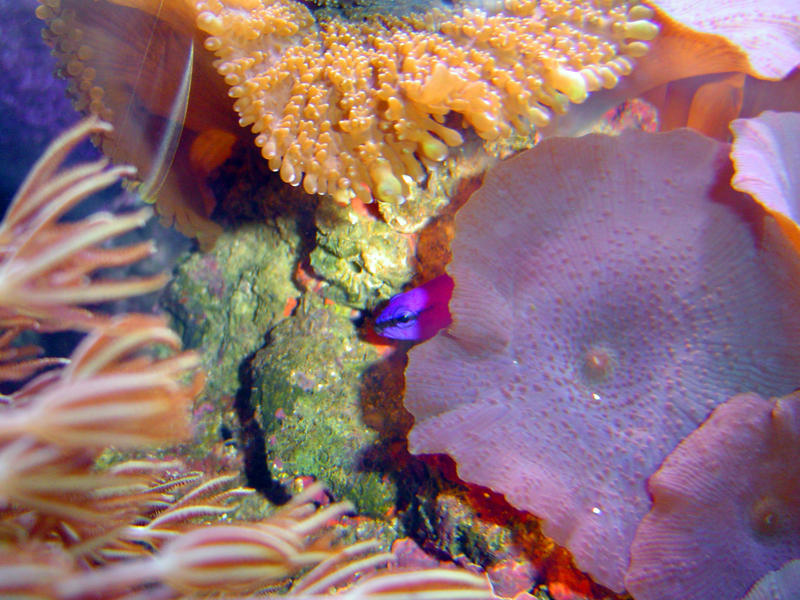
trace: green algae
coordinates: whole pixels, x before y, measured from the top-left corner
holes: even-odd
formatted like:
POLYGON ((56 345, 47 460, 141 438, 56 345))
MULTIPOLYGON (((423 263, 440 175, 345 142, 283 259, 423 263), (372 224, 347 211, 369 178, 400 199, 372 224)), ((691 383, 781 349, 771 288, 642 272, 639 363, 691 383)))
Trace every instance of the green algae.
POLYGON ((363 423, 360 399, 361 377, 365 369, 377 359, 376 348, 358 338, 355 326, 339 306, 327 305, 317 295, 307 294, 294 317, 281 323, 271 331, 269 343, 257 353, 250 366, 254 375, 252 400, 260 412, 274 471, 284 477, 311 475, 324 482, 336 498, 347 498, 355 504, 359 513, 370 516, 381 516, 393 506, 395 491, 393 481, 361 467, 361 454, 377 441, 377 434, 363 423))
POLYGON ((328 282, 329 286, 324 290, 324 294, 335 302, 361 309, 372 308, 399 292, 413 276, 412 262, 413 252, 409 237, 393 229, 382 221, 368 216, 356 216, 350 209, 331 202, 323 202, 317 212, 317 247, 311 252, 310 261, 314 271, 328 282))
MULTIPOLYGON (((436 540, 436 549, 451 556, 467 555, 472 561, 490 565, 509 542, 508 531, 485 523, 461 504, 438 510, 432 503, 417 512, 426 525, 409 529, 407 520, 394 517, 406 483, 394 450, 404 445, 410 417, 401 406, 403 354, 382 361, 375 346, 361 339, 352 308, 370 309, 396 293, 414 276, 416 240, 363 210, 355 211, 324 199, 317 204, 314 215, 316 232, 309 231, 312 207, 287 194, 295 188, 281 187, 278 193, 268 185, 230 177, 236 183, 226 200, 227 206, 259 204, 261 212, 245 215, 259 221, 222 235, 211 252, 188 254, 179 266, 165 302, 187 345, 199 349, 208 379, 207 390, 194 408, 194 440, 178 452, 195 468, 217 473, 221 468, 240 468, 244 453, 241 417, 234 409, 234 399, 245 393, 265 438, 269 473, 291 490, 312 476, 327 486, 333 499, 353 501, 359 515, 340 531, 344 540, 380 537, 382 548, 411 531, 425 541, 436 540), (232 440, 221 441, 220 429, 232 430, 232 440), (276 206, 293 201, 293 209, 282 213, 276 206), (308 291, 301 291, 295 283, 297 276, 308 291), (241 380, 242 368, 252 377, 246 381, 241 380), (315 232, 317 246, 309 255, 315 232), (299 298, 297 308, 286 302, 299 298)), ((447 204, 458 180, 466 174, 481 170, 485 163, 471 160, 459 150, 438 166, 421 195, 407 198, 400 211, 421 215, 415 227, 447 204)), ((267 509, 258 502, 243 511, 256 517, 267 509)))
POLYGON ((405 513, 403 517, 406 529, 427 540, 441 555, 453 557, 464 556, 471 562, 486 568, 498 561, 513 555, 515 551, 515 533, 511 527, 485 520, 487 515, 480 512, 476 506, 458 486, 434 479, 422 484, 411 504, 413 508, 405 513))
POLYGON ((293 222, 288 219, 279 227, 257 224, 247 226, 221 236, 211 252, 188 254, 180 264, 164 299, 165 307, 173 316, 174 327, 181 334, 186 346, 200 350, 207 379, 204 394, 195 407, 192 455, 202 457, 220 443, 219 429, 224 426, 235 429, 236 423, 232 400, 239 387, 239 369, 242 362, 264 344, 265 333, 281 319, 288 299, 298 296, 299 292, 292 281, 297 251, 302 241, 293 222))
POLYGON ((190 458, 212 461, 231 447, 220 442, 220 429, 231 431, 239 462, 251 456, 240 407, 244 395, 266 439, 267 450, 269 475, 286 484, 310 475, 320 479, 337 499, 351 498, 361 513, 379 515, 393 506, 393 483, 360 464, 360 455, 376 442, 378 435, 363 423, 360 402, 362 372, 379 359, 375 347, 359 339, 351 306, 369 307, 399 291, 411 276, 409 239, 371 216, 355 214, 328 201, 319 203, 316 231, 309 229, 314 203, 304 203, 293 188, 275 186, 229 173, 225 180, 233 183, 226 196, 227 208, 258 204, 256 214, 245 215, 260 220, 221 236, 211 252, 189 254, 180 265, 167 297, 167 306, 187 346, 199 349, 208 378, 207 390, 194 408, 195 446, 186 450, 190 458), (315 235, 326 248, 316 250, 310 259, 316 269, 312 273, 305 264, 315 235), (280 408, 287 417, 279 422, 273 415, 280 408), (356 264, 362 276, 348 277, 356 264), (303 293, 294 282, 311 288, 303 293), (334 247, 341 256, 335 256, 329 249, 334 247))
POLYGON ((298 235, 263 225, 252 225, 221 236, 212 252, 192 254, 178 268, 170 290, 168 307, 187 346, 214 349, 214 355, 205 357, 204 362, 209 374, 207 394, 234 394, 238 386, 237 370, 243 359, 263 345, 265 333, 281 318, 288 299, 299 296, 300 292, 292 282, 296 250, 300 242, 298 235))

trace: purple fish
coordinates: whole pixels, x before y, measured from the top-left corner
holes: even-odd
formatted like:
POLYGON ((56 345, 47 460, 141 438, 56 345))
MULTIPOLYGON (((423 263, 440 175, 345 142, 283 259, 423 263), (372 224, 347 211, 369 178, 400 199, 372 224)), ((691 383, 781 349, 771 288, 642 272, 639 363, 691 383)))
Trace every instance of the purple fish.
POLYGON ((445 273, 418 287, 392 297, 387 306, 383 309, 375 320, 374 329, 381 336, 393 339, 424 341, 434 336, 438 331, 452 323, 448 305, 454 285, 452 278, 445 273))

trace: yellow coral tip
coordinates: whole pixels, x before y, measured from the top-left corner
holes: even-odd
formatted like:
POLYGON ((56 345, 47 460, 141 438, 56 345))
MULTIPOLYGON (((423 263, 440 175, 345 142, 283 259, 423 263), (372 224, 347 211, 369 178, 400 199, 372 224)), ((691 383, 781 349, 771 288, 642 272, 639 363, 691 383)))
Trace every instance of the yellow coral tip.
POLYGON ((213 36, 218 36, 224 33, 225 29, 222 20, 218 18, 215 14, 209 11, 205 11, 200 13, 197 17, 197 27, 213 36))
POLYGON ((436 162, 440 162, 446 158, 448 154, 448 148, 443 142, 431 136, 429 136, 425 141, 421 143, 421 149, 424 156, 436 162))
POLYGON ((542 107, 533 107, 529 109, 529 117, 532 123, 537 127, 545 127, 550 124, 551 120, 551 116, 549 112, 542 107))
POLYGON ((48 7, 43 5, 39 5, 35 10, 35 16, 41 20, 47 20, 53 18, 53 13, 48 7))
POLYGON ((659 32, 659 27, 655 24, 646 20, 638 20, 636 21, 630 22, 625 25, 625 37, 637 40, 649 41, 654 39, 659 32))
POLYGON ((645 55, 649 50, 648 45, 642 42, 632 42, 626 45, 624 48, 625 53, 630 56, 637 58, 645 55))
POLYGON ((400 181, 392 175, 383 179, 376 187, 376 194, 379 201, 388 202, 402 204, 404 200, 402 194, 402 187, 400 181))
POLYGON ((640 20, 647 20, 652 19, 654 15, 654 11, 650 8, 646 6, 642 5, 637 5, 632 7, 629 11, 628 15, 631 21, 640 20))
POLYGON ((549 81, 554 88, 566 95, 569 100, 574 103, 582 103, 588 96, 588 92, 586 82, 580 73, 560 67, 550 73, 549 81))
POLYGON ((375 184, 375 194, 378 200, 384 202, 401 203, 403 202, 401 182, 394 176, 388 163, 384 161, 377 161, 379 162, 370 169, 370 174, 375 184))

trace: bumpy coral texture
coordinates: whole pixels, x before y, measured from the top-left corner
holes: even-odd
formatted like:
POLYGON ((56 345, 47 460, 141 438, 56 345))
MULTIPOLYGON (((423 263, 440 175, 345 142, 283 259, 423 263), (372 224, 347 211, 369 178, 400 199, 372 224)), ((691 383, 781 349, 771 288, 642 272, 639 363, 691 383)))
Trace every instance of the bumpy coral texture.
POLYGON ((748 72, 761 78, 781 79, 790 73, 800 62, 800 12, 798 3, 793 0, 773 0, 766 2, 755 0, 716 0, 709 4, 692 0, 658 0, 657 7, 672 19, 696 31, 724 37, 735 50, 745 56, 749 64, 748 72))
POLYGON ((263 155, 286 182, 303 186, 308 193, 328 193, 343 201, 353 196, 400 204, 410 188, 425 180, 429 168, 448 157, 451 149, 464 143, 464 127, 473 129, 481 139, 492 140, 548 124, 554 114, 564 113, 570 103, 582 103, 591 91, 614 87, 621 76, 631 72, 634 57, 644 55, 659 29, 649 21, 653 11, 634 2, 590 2, 505 0, 494 13, 457 3, 450 13, 435 9, 403 16, 369 15, 356 23, 327 8, 313 13, 304 5, 292 0, 205 0, 197 3, 198 27, 210 35, 204 45, 219 57, 216 66, 229 85, 242 126, 251 126, 263 155))
POLYGON ((766 111, 754 119, 737 119, 730 125, 734 136, 731 157, 736 167, 736 172, 732 180, 733 187, 750 194, 771 210, 789 217, 796 223, 800 220, 800 113, 782 113, 766 111))
POLYGON ((772 219, 750 198, 723 184, 731 177, 726 146, 685 130, 654 135, 628 131, 617 137, 552 138, 496 167, 456 216, 453 259, 448 269, 456 284, 450 306, 453 322, 446 332, 409 351, 405 404, 416 419, 408 443, 413 453, 447 453, 456 460, 461 478, 501 491, 512 504, 543 519, 543 532, 570 550, 579 568, 607 587, 620 591, 636 526, 651 506, 644 483, 676 445, 732 394, 749 389, 767 395, 791 392, 800 380, 800 297, 797 293, 800 261, 772 219))
MULTIPOLYGON (((647 483, 653 499, 653 507, 639 525, 631 550, 631 562, 626 578, 627 587, 637 600, 671 600, 677 598, 688 600, 739 600, 764 576, 800 554, 800 464, 796 461, 800 448, 800 395, 767 400, 755 394, 740 394, 719 406, 704 424, 682 441, 647 483)), ((780 592, 784 582, 790 588, 791 569, 764 584, 780 592)), ((783 597, 777 594, 768 596, 776 600, 783 597)), ((795 570, 795 585, 800 582, 795 570)))

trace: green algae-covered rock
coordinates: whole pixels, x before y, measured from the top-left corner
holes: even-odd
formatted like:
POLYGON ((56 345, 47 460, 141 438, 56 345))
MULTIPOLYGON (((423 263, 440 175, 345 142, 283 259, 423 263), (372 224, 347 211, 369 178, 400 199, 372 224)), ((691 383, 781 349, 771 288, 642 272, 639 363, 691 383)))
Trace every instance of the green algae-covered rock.
POLYGON ((311 264, 316 274, 325 279, 329 285, 324 291, 325 295, 336 302, 360 309, 371 308, 402 290, 402 286, 412 278, 413 241, 409 236, 394 230, 382 221, 372 217, 356 215, 351 209, 329 202, 321 204, 317 212, 317 246, 311 254, 311 264))
POLYGON ((363 423, 360 400, 361 376, 367 366, 378 359, 374 346, 359 339, 348 310, 336 305, 324 305, 322 299, 313 294, 308 294, 292 319, 282 322, 271 331, 268 345, 257 353, 250 366, 253 374, 252 401, 260 411, 274 473, 284 477, 313 476, 325 483, 337 499, 349 498, 361 514, 372 516, 382 515, 393 505, 394 484, 377 473, 361 468, 361 457, 377 440, 377 434, 363 423))
POLYGON ((292 281, 299 236, 291 230, 260 224, 255 224, 221 235, 211 252, 190 254, 178 268, 174 280, 170 286, 168 307, 187 347, 199 347, 206 351, 204 361, 209 373, 207 388, 209 393, 233 394, 238 386, 237 370, 242 360, 263 345, 266 332, 281 318, 288 299, 301 295, 292 281))
POLYGON ((194 437, 191 455, 201 457, 221 450, 221 432, 236 430, 237 423, 232 400, 240 385, 238 374, 241 363, 264 344, 265 333, 281 319, 288 299, 300 296, 292 281, 296 257, 301 239, 291 218, 274 224, 252 224, 222 235, 209 253, 189 253, 177 267, 175 277, 168 289, 165 301, 166 309, 172 314, 175 327, 182 336, 186 347, 197 349, 201 353, 203 366, 207 378, 206 389, 196 404, 194 418, 194 437))

